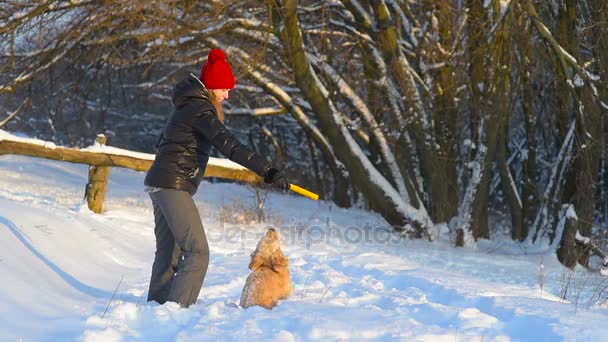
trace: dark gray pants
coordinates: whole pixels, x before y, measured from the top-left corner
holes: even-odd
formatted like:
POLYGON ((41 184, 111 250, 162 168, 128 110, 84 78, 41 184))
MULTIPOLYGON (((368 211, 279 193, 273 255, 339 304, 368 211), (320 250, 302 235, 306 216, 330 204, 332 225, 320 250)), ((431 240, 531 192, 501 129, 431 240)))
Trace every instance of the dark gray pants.
POLYGON ((155 301, 163 305, 166 301, 178 302, 182 307, 187 307, 195 302, 200 292, 209 263, 209 247, 199 213, 189 192, 170 189, 163 189, 149 194, 153 204, 155 220, 156 251, 153 265, 148 294, 148 301, 155 301))

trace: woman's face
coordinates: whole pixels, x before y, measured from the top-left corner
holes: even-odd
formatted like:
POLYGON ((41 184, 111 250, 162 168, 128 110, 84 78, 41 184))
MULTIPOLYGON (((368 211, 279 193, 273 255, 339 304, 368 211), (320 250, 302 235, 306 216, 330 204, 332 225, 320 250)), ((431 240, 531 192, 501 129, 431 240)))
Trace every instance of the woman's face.
POLYGON ((213 93, 219 104, 220 104, 225 100, 229 98, 229 95, 230 89, 210 89, 211 93, 212 91, 213 93))

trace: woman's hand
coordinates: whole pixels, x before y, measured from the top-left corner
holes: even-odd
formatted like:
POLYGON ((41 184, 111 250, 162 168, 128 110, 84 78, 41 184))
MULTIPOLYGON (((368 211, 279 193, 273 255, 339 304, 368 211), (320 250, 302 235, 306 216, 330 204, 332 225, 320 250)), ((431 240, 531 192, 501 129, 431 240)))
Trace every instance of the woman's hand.
POLYGON ((281 171, 275 168, 271 167, 266 172, 264 176, 264 182, 267 184, 271 184, 276 189, 282 192, 287 192, 290 188, 290 184, 285 177, 281 171))

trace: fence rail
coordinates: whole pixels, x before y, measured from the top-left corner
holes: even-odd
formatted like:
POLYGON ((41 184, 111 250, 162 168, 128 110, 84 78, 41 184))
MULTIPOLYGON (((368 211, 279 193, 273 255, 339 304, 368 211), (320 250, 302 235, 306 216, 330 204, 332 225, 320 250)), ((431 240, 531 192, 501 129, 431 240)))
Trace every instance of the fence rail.
MULTIPOLYGON (((33 139, 24 139, 0 130, 0 155, 12 154, 29 156, 89 165, 89 182, 85 189, 85 195, 87 199, 89 209, 96 213, 101 213, 103 209, 103 203, 105 196, 105 190, 111 167, 121 167, 143 172, 148 170, 154 158, 154 154, 150 154, 115 148, 105 145, 106 139, 104 135, 97 135, 95 146, 85 149, 80 149, 58 146, 51 142, 33 139)), ((208 165, 205 172, 205 177, 216 177, 241 181, 251 183, 259 183, 261 179, 253 172, 235 163, 224 159, 210 158, 208 165)))

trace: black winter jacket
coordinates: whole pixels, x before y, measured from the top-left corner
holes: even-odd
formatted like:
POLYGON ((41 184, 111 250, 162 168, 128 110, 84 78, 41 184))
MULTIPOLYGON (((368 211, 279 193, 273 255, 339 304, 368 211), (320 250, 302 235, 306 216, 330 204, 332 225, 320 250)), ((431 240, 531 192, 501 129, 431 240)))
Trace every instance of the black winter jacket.
POLYGON ((231 160, 251 170, 262 177, 271 166, 266 159, 242 145, 236 137, 232 135, 217 117, 216 110, 209 101, 207 90, 197 77, 192 74, 175 85, 172 101, 175 108, 166 125, 159 139, 156 150, 156 156, 145 178, 145 186, 183 190, 194 196, 202 179, 207 165, 212 145, 231 160))

